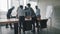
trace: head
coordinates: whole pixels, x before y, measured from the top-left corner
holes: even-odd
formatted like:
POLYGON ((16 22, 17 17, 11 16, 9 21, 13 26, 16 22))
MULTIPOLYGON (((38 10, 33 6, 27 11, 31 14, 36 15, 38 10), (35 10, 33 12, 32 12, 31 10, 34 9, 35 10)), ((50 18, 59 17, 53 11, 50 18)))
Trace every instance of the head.
POLYGON ((35 6, 36 9, 38 9, 38 6, 35 6))
POLYGON ((26 9, 27 9, 26 5, 25 8, 26 9))
POLYGON ((20 5, 20 8, 23 9, 23 5, 20 5))
POLYGON ((14 7, 13 5, 12 9, 16 8, 14 7))
POLYGON ((8 10, 13 10, 15 7, 13 5, 13 7, 8 10))
POLYGON ((29 3, 26 5, 29 7, 31 7, 31 4, 29 3))

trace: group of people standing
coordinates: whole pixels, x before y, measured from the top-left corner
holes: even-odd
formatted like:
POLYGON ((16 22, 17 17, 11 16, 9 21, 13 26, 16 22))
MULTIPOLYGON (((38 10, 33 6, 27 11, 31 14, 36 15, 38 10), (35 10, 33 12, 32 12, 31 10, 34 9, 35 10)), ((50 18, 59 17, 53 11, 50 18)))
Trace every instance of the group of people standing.
MULTIPOLYGON (((35 22, 37 27, 39 26, 38 19, 41 19, 40 10, 37 5, 36 7, 35 5, 36 10, 36 14, 33 9, 34 8, 32 8, 30 3, 28 3, 26 7, 25 5, 25 9, 23 9, 23 5, 20 5, 17 10, 17 15, 15 16, 19 19, 20 29, 21 32, 21 23, 24 23, 26 17, 27 19, 32 18, 33 30, 34 32, 35 30, 35 22)), ((8 14, 12 12, 10 11, 7 15, 7 18, 10 19, 9 15, 8 14)), ((6 29, 8 26, 7 25, 9 24, 6 24, 6 29)), ((15 8, 13 7, 11 10, 13 10, 15 8)), ((11 29, 12 27, 10 23, 11 29)))
MULTIPOLYGON (((24 23, 26 17, 27 19, 32 18, 33 30, 34 32, 35 30, 35 21, 37 25, 38 28, 39 24, 38 26, 39 23, 38 22, 37 24, 38 20, 36 20, 41 18, 40 12, 40 8, 39 10, 38 6, 35 6, 36 10, 36 14, 32 8, 30 3, 28 3, 27 6, 26 5, 24 10, 22 5, 21 5, 18 7, 17 12, 17 18, 19 18, 20 28, 21 29, 21 23, 24 23)), ((21 31, 22 30, 20 30, 20 31, 21 31)))

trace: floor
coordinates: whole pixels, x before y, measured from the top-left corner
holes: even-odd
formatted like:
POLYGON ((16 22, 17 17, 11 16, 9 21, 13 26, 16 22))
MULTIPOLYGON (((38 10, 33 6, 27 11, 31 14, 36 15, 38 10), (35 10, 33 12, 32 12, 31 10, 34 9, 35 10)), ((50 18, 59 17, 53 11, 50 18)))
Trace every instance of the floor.
MULTIPOLYGON (((60 34, 60 30, 53 27, 48 26, 47 28, 43 29, 38 32, 36 30, 35 34, 60 34)), ((0 34, 14 34, 14 29, 6 28, 4 27, 6 26, 0 26, 0 34)), ((26 34, 32 34, 34 33, 30 31, 26 31, 26 34)), ((21 33, 23 34, 23 32, 21 33)))

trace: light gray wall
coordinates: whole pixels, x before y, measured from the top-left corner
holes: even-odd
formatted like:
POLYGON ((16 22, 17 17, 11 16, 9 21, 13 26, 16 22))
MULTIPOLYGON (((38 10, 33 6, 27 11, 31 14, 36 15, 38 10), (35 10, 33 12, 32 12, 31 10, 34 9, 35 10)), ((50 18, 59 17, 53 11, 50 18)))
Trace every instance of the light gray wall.
POLYGON ((5 19, 6 17, 7 11, 0 11, 0 19, 5 19))
POLYGON ((38 5, 41 10, 42 19, 43 18, 45 18, 46 14, 46 12, 47 6, 51 5, 52 6, 56 6, 60 5, 60 0, 44 0, 46 1, 40 0, 38 4, 38 5))
MULTIPOLYGON (((47 6, 51 5, 52 7, 53 5, 54 11, 53 9, 53 13, 51 17, 52 17, 52 27, 54 27, 58 29, 60 29, 59 25, 60 27, 60 14, 59 16, 60 12, 60 7, 59 9, 60 5, 60 0, 47 0, 43 1, 45 0, 40 0, 38 5, 41 10, 41 14, 42 18, 46 18, 45 15, 46 17, 46 12, 47 6), (59 7, 56 7, 57 6, 59 7)), ((49 25, 51 23, 50 21, 49 25)))
POLYGON ((12 0, 12 6, 14 6, 15 7, 12 13, 13 16, 16 16, 17 9, 19 6, 19 0, 12 0))
POLYGON ((60 6, 55 6, 53 12, 53 13, 52 17, 53 15, 52 20, 53 20, 52 23, 53 25, 52 26, 58 29, 60 29, 60 6))

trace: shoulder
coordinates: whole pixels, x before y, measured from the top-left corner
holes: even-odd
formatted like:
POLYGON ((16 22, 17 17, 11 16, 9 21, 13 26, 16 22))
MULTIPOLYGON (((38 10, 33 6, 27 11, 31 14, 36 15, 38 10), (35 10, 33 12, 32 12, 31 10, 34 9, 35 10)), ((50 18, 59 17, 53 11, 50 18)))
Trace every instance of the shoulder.
POLYGON ((34 9, 32 7, 29 9, 34 9))
POLYGON ((29 9, 33 11, 33 8, 31 8, 29 9))

